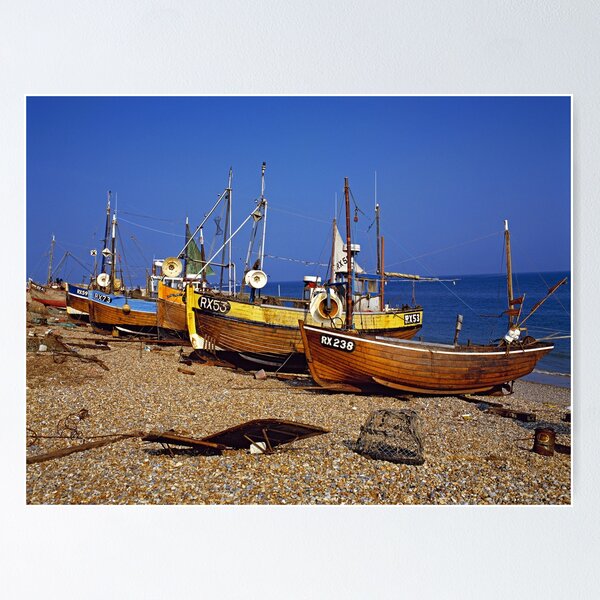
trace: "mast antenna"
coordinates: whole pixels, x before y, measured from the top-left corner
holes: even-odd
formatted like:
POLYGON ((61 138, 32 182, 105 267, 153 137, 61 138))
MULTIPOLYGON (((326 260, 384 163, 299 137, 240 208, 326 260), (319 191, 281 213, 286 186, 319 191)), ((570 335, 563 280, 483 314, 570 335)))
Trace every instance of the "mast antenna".
POLYGON ((103 241, 103 247, 101 267, 101 272, 104 273, 106 266, 106 256, 104 251, 108 246, 109 237, 110 233, 111 219, 111 209, 110 205, 111 201, 111 191, 108 189, 107 196, 106 221, 105 226, 105 233, 103 241))
POLYGON ((229 217, 228 222, 229 226, 228 263, 228 290, 230 295, 235 292, 235 287, 236 283, 233 277, 234 271, 233 271, 232 248, 232 189, 233 171, 231 166, 229 170, 228 191, 228 211, 229 217))
POLYGON ((260 269, 264 271, 264 261, 265 245, 267 213, 267 201, 264 196, 265 182, 265 178, 266 162, 262 162, 261 181, 261 202, 264 208, 263 209, 262 237, 260 251, 260 269))
POLYGON ((508 220, 504 220, 505 238, 506 253, 507 273, 507 285, 508 307, 508 322, 509 328, 512 328, 514 321, 512 312, 513 308, 513 293, 512 270, 510 239, 510 234, 508 224, 508 220))
POLYGON ((375 203, 376 207, 378 206, 377 199, 377 173, 375 170, 374 179, 374 187, 375 199, 375 203))
POLYGON ((353 294, 352 285, 352 259, 351 236, 350 213, 349 192, 348 179, 346 176, 344 189, 345 195, 346 223, 346 247, 347 269, 346 296, 346 328, 351 329, 353 324, 352 311, 353 294))
POLYGON ((55 242, 55 236, 56 235, 52 234, 51 248, 50 249, 49 264, 48 269, 47 284, 50 285, 52 277, 52 267, 53 257, 55 242))
POLYGON ((116 262, 116 231, 117 217, 116 204, 114 213, 113 211, 112 222, 111 247, 111 262, 110 285, 110 293, 114 293, 114 287, 117 267, 116 262))

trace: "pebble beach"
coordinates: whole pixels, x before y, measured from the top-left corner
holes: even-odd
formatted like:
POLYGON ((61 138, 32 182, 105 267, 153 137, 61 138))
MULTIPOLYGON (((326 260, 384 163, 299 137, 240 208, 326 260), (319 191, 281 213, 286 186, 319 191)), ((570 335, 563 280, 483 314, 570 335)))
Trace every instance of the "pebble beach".
POLYGON ((113 443, 26 466, 26 503, 33 505, 411 505, 565 505, 571 504, 571 457, 568 451, 545 456, 532 451, 535 427, 549 426, 556 430, 556 445, 570 450, 570 389, 517 380, 512 395, 497 397, 438 397, 334 393, 315 388, 308 375, 282 378, 270 373, 265 380, 256 379, 254 372, 195 362, 182 368, 181 357, 190 354, 190 348, 95 336, 88 327, 41 321, 28 319, 26 371, 27 459, 57 450, 119 435, 132 435, 113 443), (272 453, 252 454, 246 449, 226 450, 219 456, 206 456, 189 449, 141 441, 142 434, 170 430, 196 439, 258 418, 274 418, 327 428, 328 433, 278 446, 272 453), (417 413, 425 463, 413 465, 371 459, 352 450, 362 427, 374 409, 411 409, 417 413), (536 422, 524 422, 486 412, 486 399, 511 410, 535 413, 536 422), (64 356, 54 345, 54 335, 71 347, 79 356, 64 356), (94 348, 95 340, 106 340, 109 349, 94 348))

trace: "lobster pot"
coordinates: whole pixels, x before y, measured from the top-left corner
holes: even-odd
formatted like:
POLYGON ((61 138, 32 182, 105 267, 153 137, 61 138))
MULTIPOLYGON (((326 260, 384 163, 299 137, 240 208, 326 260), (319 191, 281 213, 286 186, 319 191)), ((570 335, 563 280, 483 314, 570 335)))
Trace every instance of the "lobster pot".
POLYGON ((378 460, 383 460, 400 463, 419 465, 424 463, 423 448, 419 431, 419 422, 417 413, 413 410, 381 409, 372 412, 361 429, 359 437, 354 446, 354 451, 378 460))

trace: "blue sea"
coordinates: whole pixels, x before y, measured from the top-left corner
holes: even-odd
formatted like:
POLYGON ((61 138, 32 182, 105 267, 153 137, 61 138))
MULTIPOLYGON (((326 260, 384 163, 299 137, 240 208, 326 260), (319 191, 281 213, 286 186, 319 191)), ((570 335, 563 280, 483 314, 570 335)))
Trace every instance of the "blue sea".
MULTIPOLYGON (((426 341, 453 343, 457 314, 463 315, 463 325, 458 342, 488 343, 496 341, 506 333, 508 320, 505 315, 500 316, 507 306, 506 277, 502 275, 447 275, 439 278, 452 281, 427 282, 389 281, 386 286, 385 303, 393 307, 412 303, 413 290, 416 302, 424 308, 423 326, 417 337, 426 341)), ((535 303, 544 298, 549 288, 564 277, 569 278, 526 322, 527 331, 520 336, 530 335, 540 340, 551 335, 571 336, 571 292, 569 272, 542 272, 513 274, 514 297, 525 295, 521 319, 528 314, 535 303)), ((539 362, 534 372, 524 379, 566 387, 571 386, 571 337, 554 340, 555 349, 539 362)), ((265 288, 263 294, 297 297, 302 295, 303 283, 299 282, 269 282, 265 288)))

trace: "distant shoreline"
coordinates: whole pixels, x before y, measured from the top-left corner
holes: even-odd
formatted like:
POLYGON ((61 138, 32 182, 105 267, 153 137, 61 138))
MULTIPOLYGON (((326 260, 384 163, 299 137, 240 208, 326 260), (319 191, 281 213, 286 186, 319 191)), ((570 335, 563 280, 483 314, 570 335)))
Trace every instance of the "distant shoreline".
POLYGON ((543 373, 535 371, 524 377, 522 379, 531 383, 549 385, 556 387, 571 389, 571 376, 567 374, 559 374, 543 373))

